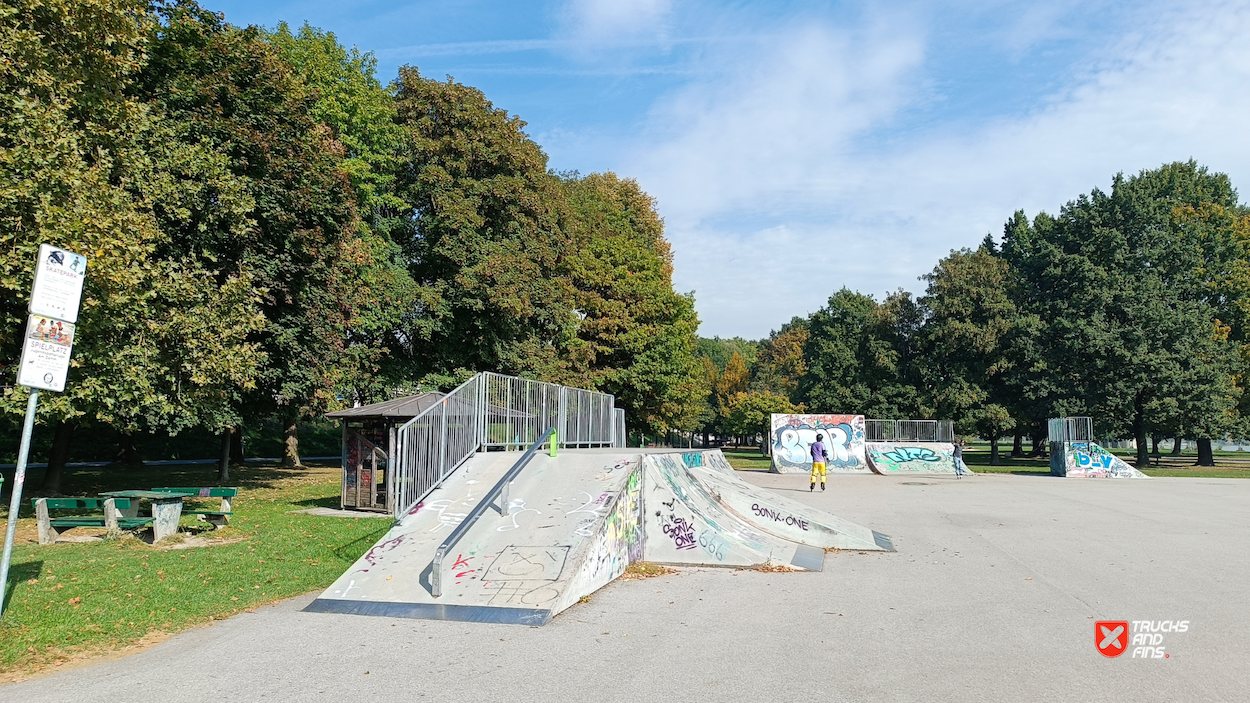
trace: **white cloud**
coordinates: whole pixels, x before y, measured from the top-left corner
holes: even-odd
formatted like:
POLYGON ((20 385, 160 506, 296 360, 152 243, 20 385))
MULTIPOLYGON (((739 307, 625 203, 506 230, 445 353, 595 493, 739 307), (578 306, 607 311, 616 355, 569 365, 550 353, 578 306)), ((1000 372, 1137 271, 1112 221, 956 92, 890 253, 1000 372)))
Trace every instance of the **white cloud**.
POLYGON ((1250 147, 1243 116, 1250 113, 1250 12, 1243 2, 1153 14, 1153 22, 1105 43, 1097 62, 1031 111, 1006 120, 973 115, 914 134, 890 134, 888 122, 922 99, 924 47, 922 31, 881 21, 847 31, 814 26, 785 33, 746 56, 722 57, 724 72, 687 86, 657 103, 633 164, 622 166, 658 198, 675 251, 677 287, 695 290, 704 334, 761 336, 795 315, 812 311, 841 285, 879 294, 899 286, 918 291, 918 280, 948 249, 976 245, 987 231, 997 234, 1014 209, 1056 211, 1064 202, 1095 186, 1107 187, 1111 176, 1192 157, 1246 185, 1250 176, 1250 147))
POLYGON ((657 33, 663 30, 664 21, 671 12, 671 0, 570 0, 565 13, 572 30, 584 40, 593 41, 620 39, 639 33, 657 33))

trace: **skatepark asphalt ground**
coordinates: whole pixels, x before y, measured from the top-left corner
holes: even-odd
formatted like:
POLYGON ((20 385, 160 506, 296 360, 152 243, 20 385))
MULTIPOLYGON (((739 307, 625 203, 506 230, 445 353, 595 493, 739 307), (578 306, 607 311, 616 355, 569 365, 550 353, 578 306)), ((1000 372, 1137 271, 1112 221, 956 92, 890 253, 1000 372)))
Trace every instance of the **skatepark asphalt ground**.
POLYGON ((821 573, 781 573, 688 567, 673 575, 612 583, 541 628, 303 613, 311 594, 184 633, 134 656, 0 686, 0 701, 347 701, 351 700, 592 701, 1135 701, 1250 701, 1250 481, 1231 479, 1098 480, 986 474, 960 480, 949 477, 833 476, 828 493, 808 493, 806 476, 742 472, 751 481, 892 536, 898 553, 830 552, 821 573), (1095 620, 1189 620, 1188 632, 1163 635, 1164 659, 1104 658, 1095 648, 1095 620))

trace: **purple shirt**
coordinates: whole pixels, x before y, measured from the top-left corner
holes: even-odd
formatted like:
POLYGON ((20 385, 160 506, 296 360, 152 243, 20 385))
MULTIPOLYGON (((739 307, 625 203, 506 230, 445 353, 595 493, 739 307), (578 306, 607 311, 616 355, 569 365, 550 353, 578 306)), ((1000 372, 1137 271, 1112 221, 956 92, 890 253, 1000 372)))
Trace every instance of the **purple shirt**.
POLYGON ((811 445, 811 454, 814 463, 826 463, 826 450, 822 441, 817 441, 811 445))

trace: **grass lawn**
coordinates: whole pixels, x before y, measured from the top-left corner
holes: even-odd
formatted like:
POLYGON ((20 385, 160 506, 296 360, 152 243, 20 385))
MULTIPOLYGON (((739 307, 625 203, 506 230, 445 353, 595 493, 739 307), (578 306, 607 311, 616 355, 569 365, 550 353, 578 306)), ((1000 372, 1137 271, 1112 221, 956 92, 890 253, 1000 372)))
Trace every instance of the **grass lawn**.
MULTIPOLYGON (((261 605, 326 587, 379 538, 390 525, 390 519, 322 517, 290 512, 320 506, 337 508, 341 471, 328 465, 295 470, 252 465, 232 471, 231 485, 240 487, 230 527, 214 531, 190 517, 183 517, 183 530, 195 534, 181 544, 151 546, 136 538, 39 546, 36 541, 36 530, 29 500, 24 497, 10 577, 8 605, 0 625, 0 681, 18 678, 76 659, 154 639, 261 605), (205 546, 186 547, 205 540, 205 546)), ((100 491, 168 486, 214 486, 216 470, 210 465, 154 466, 139 470, 69 469, 62 488, 66 495, 95 495, 100 491)), ((40 481, 38 470, 28 477, 28 487, 40 481)), ((93 531, 76 528, 63 535, 89 534, 93 531)))
POLYGON ((768 471, 771 466, 771 457, 761 455, 758 448, 731 449, 726 447, 721 449, 731 467, 740 470, 768 471))

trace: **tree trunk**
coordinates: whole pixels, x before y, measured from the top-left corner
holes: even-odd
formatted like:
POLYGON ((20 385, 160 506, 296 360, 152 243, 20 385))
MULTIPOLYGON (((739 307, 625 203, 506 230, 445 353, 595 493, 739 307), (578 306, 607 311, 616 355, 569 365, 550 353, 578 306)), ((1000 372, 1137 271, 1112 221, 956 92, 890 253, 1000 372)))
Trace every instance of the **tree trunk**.
POLYGON ((45 473, 39 492, 49 495, 60 495, 62 478, 76 424, 72 422, 62 420, 57 423, 45 473))
POLYGON ((1161 439, 1158 435, 1151 435, 1151 455, 1159 456, 1159 446, 1161 439))
POLYGON ((130 434, 120 434, 118 437, 118 451, 112 463, 113 466, 125 468, 141 468, 143 464, 142 459, 138 451, 134 436, 130 434))
POLYGON ((1206 439, 1201 438, 1197 440, 1198 450, 1198 461, 1195 465, 1211 467, 1215 465, 1212 447, 1212 440, 1208 438, 1206 439))
POLYGON ((243 428, 242 425, 232 428, 231 437, 230 459, 231 463, 237 466, 242 466, 245 462, 245 457, 243 439, 243 428))
POLYGON ((218 481, 218 485, 222 486, 226 486, 229 480, 229 467, 231 454, 233 433, 232 428, 226 427, 221 434, 221 447, 219 463, 218 481))
POLYGON ((1178 437, 1174 439, 1173 446, 1171 450, 1171 456, 1180 456, 1182 448, 1182 439, 1178 437))
POLYGON ((291 411, 286 417, 284 423, 284 455, 281 462, 281 466, 287 468, 302 467, 298 451, 298 413, 291 411))
POLYGON ((1032 448, 1031 455, 1036 458, 1045 454, 1047 437, 1046 426, 1039 424, 1038 428, 1032 434, 1032 448))
POLYGON ((1021 457, 1023 454, 1023 434, 1018 431, 1014 435, 1012 451, 1012 455, 1013 459, 1021 457))
POLYGON ((702 437, 703 443, 702 445, 705 449, 709 444, 710 440, 709 437, 710 433, 708 428, 704 426, 702 433, 702 437))
POLYGON ((1142 407, 1140 401, 1135 401, 1135 413, 1133 423, 1134 436, 1136 443, 1136 468, 1141 469, 1149 466, 1149 452, 1148 439, 1145 427, 1144 418, 1144 412, 1142 407))
POLYGON ((990 450, 991 448, 990 464, 994 466, 999 465, 999 440, 997 436, 995 436, 990 439, 990 450))

